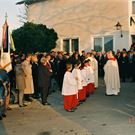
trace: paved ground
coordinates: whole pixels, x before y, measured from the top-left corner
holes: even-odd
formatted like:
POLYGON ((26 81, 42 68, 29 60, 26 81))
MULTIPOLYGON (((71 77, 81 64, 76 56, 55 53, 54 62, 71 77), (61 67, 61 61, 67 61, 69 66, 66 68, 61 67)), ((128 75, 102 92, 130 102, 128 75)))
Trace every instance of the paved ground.
POLYGON ((0 135, 135 135, 135 83, 121 83, 121 92, 119 96, 105 96, 104 93, 105 88, 104 85, 103 80, 100 79, 100 84, 94 95, 91 96, 86 102, 79 106, 76 112, 70 113, 63 110, 63 102, 62 97, 59 92, 54 93, 50 95, 49 100, 52 105, 50 106, 42 106, 39 101, 33 101, 28 107, 24 108, 26 109, 17 107, 8 112, 7 118, 0 122, 0 135))

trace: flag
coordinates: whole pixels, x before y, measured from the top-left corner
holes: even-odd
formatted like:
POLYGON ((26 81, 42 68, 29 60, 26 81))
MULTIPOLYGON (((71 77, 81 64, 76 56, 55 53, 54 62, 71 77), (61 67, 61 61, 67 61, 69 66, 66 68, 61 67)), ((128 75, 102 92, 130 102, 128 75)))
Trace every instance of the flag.
POLYGON ((3 26, 2 41, 1 53, 0 64, 2 68, 3 66, 3 70, 4 69, 8 72, 10 72, 12 69, 11 61, 9 45, 9 33, 8 29, 9 27, 7 21, 7 14, 6 17, 5 22, 3 26))
POLYGON ((7 19, 6 19, 4 24, 3 27, 2 40, 2 44, 3 52, 8 52, 8 49, 9 45, 8 47, 9 43, 9 39, 8 28, 7 19))
POLYGON ((13 51, 17 50, 15 48, 14 41, 11 33, 10 35, 10 47, 13 51))

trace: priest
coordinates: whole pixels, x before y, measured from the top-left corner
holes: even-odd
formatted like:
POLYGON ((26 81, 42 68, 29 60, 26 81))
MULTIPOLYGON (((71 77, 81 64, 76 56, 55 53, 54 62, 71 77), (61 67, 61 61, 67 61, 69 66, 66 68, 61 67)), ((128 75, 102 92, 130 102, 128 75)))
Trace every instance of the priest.
POLYGON ((120 81, 119 72, 117 60, 114 56, 112 52, 113 51, 109 51, 107 54, 108 61, 107 62, 104 67, 105 76, 104 77, 106 88, 106 95, 118 95, 120 91, 120 81))

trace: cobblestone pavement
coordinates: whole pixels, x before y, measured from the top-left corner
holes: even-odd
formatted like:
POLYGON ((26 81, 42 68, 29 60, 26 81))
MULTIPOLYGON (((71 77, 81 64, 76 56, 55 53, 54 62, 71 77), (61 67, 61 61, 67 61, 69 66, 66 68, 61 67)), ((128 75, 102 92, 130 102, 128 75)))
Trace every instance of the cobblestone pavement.
POLYGON ((35 100, 25 108, 20 108, 17 106, 13 105, 11 111, 8 111, 8 116, 4 120, 0 122, 0 135, 135 135, 135 83, 121 83, 121 92, 119 96, 105 96, 105 88, 104 83, 101 78, 99 81, 99 88, 95 90, 95 94, 89 97, 86 102, 80 105, 76 111, 71 113, 64 111, 63 106, 63 98, 58 91, 54 93, 49 96, 49 101, 51 104, 51 106, 42 106, 40 101, 35 100))

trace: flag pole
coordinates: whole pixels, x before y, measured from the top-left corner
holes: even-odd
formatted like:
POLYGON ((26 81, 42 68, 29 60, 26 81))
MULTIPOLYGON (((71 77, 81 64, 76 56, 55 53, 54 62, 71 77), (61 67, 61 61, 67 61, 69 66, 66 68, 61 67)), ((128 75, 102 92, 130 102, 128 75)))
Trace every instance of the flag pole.
MULTIPOLYGON (((2 39, 2 44, 1 44, 1 56, 0 57, 2 58, 3 55, 3 39, 2 39)), ((5 13, 5 23, 7 23, 7 18, 8 18, 7 12, 5 13)), ((0 61, 0 63, 2 62, 0 61)), ((2 37, 3 38, 3 37, 2 37)))
POLYGON ((5 22, 7 22, 7 17, 8 19, 7 11, 5 14, 5 22))

